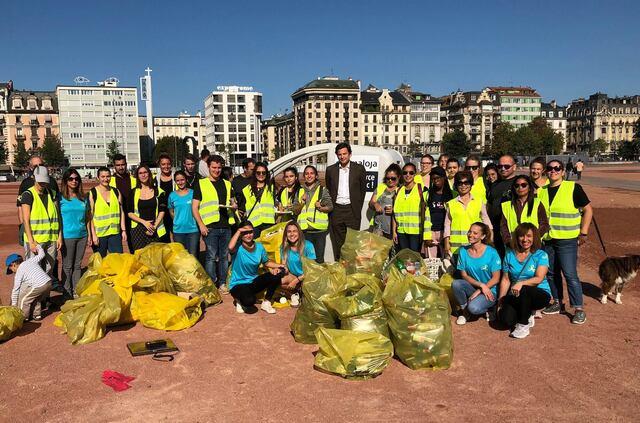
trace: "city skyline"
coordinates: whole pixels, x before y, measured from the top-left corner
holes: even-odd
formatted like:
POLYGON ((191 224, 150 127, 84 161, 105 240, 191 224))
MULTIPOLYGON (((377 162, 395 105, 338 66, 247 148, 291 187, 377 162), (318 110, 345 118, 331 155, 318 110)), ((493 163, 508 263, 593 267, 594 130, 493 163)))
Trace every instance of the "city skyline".
POLYGON ((53 91, 57 85, 73 85, 73 77, 83 75, 94 83, 115 75, 123 86, 137 86, 146 66, 153 68, 155 115, 171 115, 185 109, 192 113, 204 110, 204 99, 217 85, 250 85, 264 94, 264 117, 291 109, 291 94, 309 81, 329 74, 361 81, 363 89, 369 84, 393 90, 403 83, 410 83, 414 89, 441 97, 457 90, 479 90, 492 85, 534 86, 546 102, 555 99, 560 104, 601 91, 613 96, 639 94, 640 83, 634 75, 640 66, 640 58, 630 53, 629 46, 638 45, 640 34, 634 21, 640 11, 638 3, 623 1, 605 5, 594 2, 538 2, 529 8, 504 2, 481 4, 464 2, 454 5, 415 3, 400 9, 390 9, 380 2, 342 4, 330 1, 320 7, 288 2, 217 5, 194 3, 181 7, 183 21, 176 22, 167 2, 155 2, 153 10, 147 10, 149 3, 131 5, 120 1, 101 5, 70 2, 60 5, 38 2, 8 5, 7 33, 9 58, 0 69, 1 80, 13 80, 16 89, 53 91), (23 30, 19 17, 37 10, 28 32, 23 30), (46 39, 48 48, 33 54, 34 47, 46 39), (117 31, 108 31, 108 24, 116 25, 117 31), (55 15, 56 25, 47 20, 55 15))

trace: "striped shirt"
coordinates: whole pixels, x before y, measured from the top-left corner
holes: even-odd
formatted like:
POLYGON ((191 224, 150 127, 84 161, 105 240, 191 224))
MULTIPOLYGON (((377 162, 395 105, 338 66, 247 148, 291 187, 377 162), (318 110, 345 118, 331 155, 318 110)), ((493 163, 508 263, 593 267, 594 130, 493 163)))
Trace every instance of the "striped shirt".
POLYGON ((46 285, 47 283, 51 281, 51 277, 41 268, 39 263, 45 258, 45 253, 41 245, 38 243, 37 250, 37 254, 21 263, 18 268, 15 274, 13 292, 12 290, 11 303, 13 305, 17 305, 20 291, 22 286, 36 288, 46 285))

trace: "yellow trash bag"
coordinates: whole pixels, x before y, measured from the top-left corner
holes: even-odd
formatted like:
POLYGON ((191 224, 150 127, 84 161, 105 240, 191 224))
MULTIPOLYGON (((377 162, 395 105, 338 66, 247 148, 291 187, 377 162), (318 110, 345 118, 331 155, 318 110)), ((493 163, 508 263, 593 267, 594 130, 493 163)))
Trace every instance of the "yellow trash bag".
POLYGON ((327 308, 323 301, 324 298, 336 293, 345 280, 345 270, 339 263, 327 264, 319 264, 302 256, 303 271, 305 276, 302 286, 302 300, 290 328, 296 342, 308 344, 316 343, 315 330, 319 327, 338 328, 337 316, 327 308))
POLYGON ((66 333, 73 344, 85 344, 96 341, 104 337, 106 326, 119 322, 121 311, 121 300, 117 292, 110 286, 106 282, 102 281, 99 286, 99 293, 82 296, 76 299, 67 301, 61 308, 61 312, 56 318, 54 322, 56 326, 62 327, 64 333, 66 333))
POLYGON ((162 292, 149 294, 145 292, 140 291, 134 293, 131 307, 131 311, 135 320, 139 321, 146 327, 163 330, 180 330, 188 328, 194 325, 200 318, 202 314, 201 301, 203 300, 199 297, 195 297, 190 300, 188 300, 172 294, 162 292))
POLYGON ((405 365, 412 369, 425 369, 429 368, 444 369, 450 367, 453 356, 453 347, 450 316, 451 308, 444 289, 423 276, 403 275, 396 267, 392 265, 386 287, 383 293, 383 302, 388 316, 391 335, 396 354, 405 365))
POLYGON ((20 329, 23 325, 24 320, 24 316, 21 309, 17 307, 11 306, 0 306, 0 341, 4 341, 9 339, 11 337, 12 333, 20 329))
POLYGON ((194 293, 202 298, 206 306, 217 304, 222 302, 222 298, 216 286, 197 259, 186 250, 182 244, 178 243, 171 243, 166 246, 169 253, 164 255, 164 265, 174 288, 178 292, 185 292, 194 293))
POLYGON ((442 287, 446 292, 449 299, 450 305, 453 305, 457 304, 453 292, 452 288, 452 284, 454 279, 452 275, 448 273, 444 273, 440 278, 437 284, 442 287))
POLYGON ((270 259, 278 263, 281 263, 281 255, 280 250, 284 235, 285 228, 288 222, 283 222, 272 226, 262 231, 260 237, 256 241, 260 242, 264 247, 270 259))
POLYGON ((314 365, 317 369, 342 376, 349 379, 368 379, 378 376, 389 364, 393 356, 394 350, 391 341, 386 337, 380 334, 337 329, 329 329, 320 327, 315 332, 319 349, 316 355, 314 365))
POLYGON ((389 252, 393 245, 392 241, 385 238, 366 231, 356 231, 348 227, 345 242, 341 249, 341 258, 346 268, 347 274, 358 273, 367 273, 379 277, 381 274, 385 263, 388 259, 389 252))
POLYGON ((96 293, 98 290, 99 281, 102 277, 97 270, 101 267, 102 259, 100 253, 93 253, 88 260, 87 270, 82 275, 76 287, 76 291, 78 295, 82 295, 87 290, 87 295, 91 295, 88 293, 96 293))
POLYGON ((383 273, 383 278, 389 277, 388 276, 391 266, 394 266, 404 274, 411 273, 418 275, 428 275, 428 269, 419 253, 409 249, 403 249, 391 258, 385 267, 383 273))
POLYGON ((323 301, 327 307, 337 315, 340 320, 340 328, 343 329, 364 332, 379 333, 389 338, 389 333, 386 314, 383 307, 381 281, 372 275, 357 273, 346 277, 346 282, 335 294, 325 297, 323 301))
POLYGON ((150 269, 153 274, 157 278, 155 286, 149 288, 153 292, 167 292, 173 294, 177 292, 173 285, 171 277, 165 266, 165 257, 172 253, 171 247, 165 243, 153 243, 139 250, 135 251, 134 255, 136 259, 150 269))

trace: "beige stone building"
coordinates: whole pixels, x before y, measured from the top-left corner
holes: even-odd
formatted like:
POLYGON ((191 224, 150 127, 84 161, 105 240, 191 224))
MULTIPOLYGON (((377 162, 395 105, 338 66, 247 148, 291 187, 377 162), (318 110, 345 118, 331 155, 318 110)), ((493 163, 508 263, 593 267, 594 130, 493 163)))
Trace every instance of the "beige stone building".
POLYGON ((634 130, 640 118, 640 95, 609 98, 607 94, 597 93, 592 95, 587 99, 582 98, 572 101, 567 107, 567 151, 576 152, 588 151, 589 143, 597 139, 604 139, 607 143, 607 149, 605 155, 612 155, 621 143, 633 140, 634 130))
POLYGON ((488 88, 481 91, 470 91, 466 92, 458 91, 442 98, 442 106, 441 121, 444 133, 452 132, 456 130, 461 130, 469 137, 474 151, 479 152, 485 151, 490 146, 495 126, 500 120, 500 103, 497 98, 496 94, 490 92, 488 88))
POLYGON ((0 125, 8 152, 7 162, 12 164, 18 141, 24 143, 26 151, 41 148, 47 136, 59 136, 60 132, 58 107, 56 93, 51 91, 25 91, 7 90, 8 95, 4 119, 0 118, 0 125))
POLYGON ((276 115, 267 120, 262 123, 262 132, 263 150, 267 155, 267 160, 272 161, 285 155, 295 150, 295 117, 293 112, 282 115, 276 115))
POLYGON ((560 134, 563 138, 563 151, 567 151, 566 144, 567 139, 566 132, 567 124, 566 107, 562 106, 558 106, 555 100, 553 100, 549 103, 541 103, 541 117, 545 119, 548 125, 553 129, 555 133, 560 134))
POLYGON ((0 83, 0 143, 5 144, 6 146, 7 140, 7 126, 6 128, 7 120, 7 104, 10 92, 12 88, 12 81, 5 83, 0 83))
POLYGON ((361 106, 360 107, 361 113, 360 117, 363 140, 364 145, 377 146, 396 150, 403 154, 410 154, 411 137, 410 133, 411 101, 405 94, 399 91, 380 90, 371 84, 365 90, 360 93, 361 106))
POLYGON ((410 135, 410 139, 413 144, 420 154, 428 153, 433 154, 438 154, 441 149, 442 132, 440 119, 441 109, 441 100, 426 93, 418 92, 412 90, 410 85, 404 84, 398 89, 411 101, 410 135))
MULTIPOLYGON (((154 126, 154 134, 153 138, 156 142, 161 138, 167 136, 175 136, 188 140, 189 151, 193 151, 192 144, 198 152, 206 147, 205 123, 204 118, 200 112, 196 113, 195 115, 191 115, 186 112, 182 112, 177 115, 153 116, 154 126)), ((139 124, 140 136, 144 136, 148 135, 147 116, 139 116, 139 124)))
POLYGON ((295 91, 292 95, 294 119, 294 145, 288 148, 296 149, 318 144, 327 143, 347 142, 357 145, 361 143, 362 138, 359 126, 360 118, 360 83, 351 79, 343 80, 336 77, 323 77, 310 82, 295 91))

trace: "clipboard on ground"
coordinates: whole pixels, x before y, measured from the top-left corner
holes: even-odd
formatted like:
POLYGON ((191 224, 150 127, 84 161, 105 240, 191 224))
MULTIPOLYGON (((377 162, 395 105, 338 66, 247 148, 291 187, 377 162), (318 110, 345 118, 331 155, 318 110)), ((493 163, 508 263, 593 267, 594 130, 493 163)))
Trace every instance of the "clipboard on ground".
POLYGON ((153 355, 161 353, 173 352, 177 352, 180 350, 171 339, 160 339, 156 340, 130 343, 127 344, 127 347, 132 356, 153 355))

